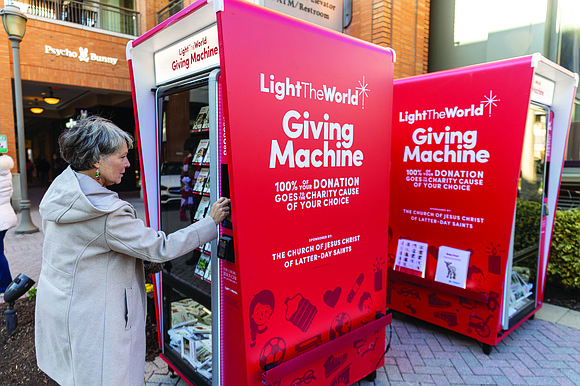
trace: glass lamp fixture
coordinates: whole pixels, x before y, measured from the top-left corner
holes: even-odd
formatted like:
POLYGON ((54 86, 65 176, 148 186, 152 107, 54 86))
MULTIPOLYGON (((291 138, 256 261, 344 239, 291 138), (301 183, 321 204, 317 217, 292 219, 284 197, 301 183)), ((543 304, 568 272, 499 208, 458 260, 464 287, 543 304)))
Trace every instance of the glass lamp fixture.
POLYGON ((30 111, 35 114, 39 114, 43 112, 45 110, 41 107, 38 107, 38 99, 35 99, 35 106, 30 108, 30 111))
POLYGON ((17 6, 12 5, 8 5, 0 11, 0 15, 2 19, 2 23, 5 30, 11 40, 13 39, 21 41, 25 33, 27 17, 24 14, 17 6))
POLYGON ((53 91, 52 87, 49 87, 50 91, 49 96, 43 98, 43 99, 45 103, 53 105, 59 103, 60 99, 61 98, 55 97, 53 95, 53 91))

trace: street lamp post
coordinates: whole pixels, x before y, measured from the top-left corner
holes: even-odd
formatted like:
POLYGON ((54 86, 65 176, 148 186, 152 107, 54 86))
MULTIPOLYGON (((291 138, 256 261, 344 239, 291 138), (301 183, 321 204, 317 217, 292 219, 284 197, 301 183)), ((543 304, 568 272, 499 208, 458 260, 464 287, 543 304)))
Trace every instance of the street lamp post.
POLYGON ((28 198, 26 167, 26 152, 24 128, 23 117, 22 94, 20 67, 20 62, 19 45, 25 33, 27 19, 23 12, 17 7, 13 5, 7 5, 4 9, 0 9, 0 14, 4 28, 12 45, 14 69, 14 83, 16 107, 17 134, 18 140, 18 160, 20 176, 21 193, 22 197, 20 202, 21 220, 15 231, 18 234, 27 234, 40 231, 33 223, 30 216, 30 202, 28 198))

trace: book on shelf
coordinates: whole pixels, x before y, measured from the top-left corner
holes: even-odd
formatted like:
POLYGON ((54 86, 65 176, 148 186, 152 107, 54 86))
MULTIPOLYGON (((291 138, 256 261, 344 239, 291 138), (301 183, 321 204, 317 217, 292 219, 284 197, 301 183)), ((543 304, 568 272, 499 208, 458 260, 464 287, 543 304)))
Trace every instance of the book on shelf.
POLYGON ((428 244, 421 242, 405 239, 399 239, 397 249, 394 266, 394 270, 417 276, 424 278, 425 274, 427 256, 428 244))
POLYGON ((193 365, 195 365, 194 361, 195 355, 195 340, 182 328, 183 335, 180 336, 181 340, 181 357, 189 361, 193 365))
POLYGON ((438 258, 435 276, 435 281, 451 285, 462 288, 466 288, 466 284, 469 262, 471 253, 468 251, 458 249, 445 246, 439 246, 438 258))
POLYGON ((203 194, 208 195, 210 194, 210 179, 209 174, 205 182, 205 184, 203 190, 203 194))
POLYGON ((209 113, 209 106, 203 106, 198 113, 197 117, 193 126, 192 127, 192 131, 201 131, 203 128, 205 122, 208 117, 209 113))
POLYGON ((195 342, 195 357, 196 365, 197 363, 199 368, 212 359, 212 346, 211 339, 204 339, 195 342))
POLYGON ((185 323, 190 324, 191 321, 201 321, 207 318, 210 318, 210 324, 211 322, 211 312, 202 305, 198 303, 191 299, 184 299, 179 301, 173 302, 171 304, 171 323, 174 327, 177 325, 181 325, 185 323))
MULTIPOLYGON (((175 326, 170 329, 167 332, 170 338, 170 345, 175 348, 179 350, 183 349, 182 337, 190 335, 181 327, 175 327, 175 326)), ((183 355, 183 350, 182 352, 182 357, 183 355)))
POLYGON ((209 108, 208 108, 205 113, 204 119, 202 123, 202 130, 208 130, 209 128, 209 120, 210 116, 209 112, 209 108))
POLYGON ((196 324, 187 325, 183 326, 187 333, 188 333, 197 340, 202 339, 207 339, 207 335, 212 333, 212 328, 210 325, 206 325, 199 322, 194 323, 196 324))
POLYGON ((210 163, 210 148, 208 143, 208 145, 202 162, 203 165, 209 165, 210 163))
POLYGON ((203 197, 202 197, 199 203, 196 211, 194 215, 194 219, 195 221, 199 221, 203 219, 206 215, 207 211, 210 206, 210 198, 205 196, 203 197))
MULTIPOLYGON (((207 267, 204 274, 203 279, 206 281, 211 283, 211 259, 210 259, 207 265, 207 267)), ((209 257, 210 255, 205 255, 209 257)))
POLYGON ((200 171, 199 175, 197 177, 193 190, 198 193, 202 193, 207 179, 208 179, 210 169, 208 168, 202 168, 200 171))
POLYGON ((203 252, 200 256, 194 272, 195 275, 200 278, 203 279, 204 277, 210 261, 210 256, 204 253, 203 252))
POLYGON ((200 164, 203 162, 204 158, 209 146, 209 139, 201 139, 194 154, 194 157, 192 161, 193 164, 200 164))
MULTIPOLYGON (((211 335, 207 338, 199 340, 189 336, 181 336, 181 357, 186 360, 194 367, 198 369, 204 368, 207 369, 209 364, 209 369, 211 369, 212 356, 211 335)), ((211 377, 211 371, 209 373, 211 377)), ((204 374, 204 376, 208 376, 204 374)))
POLYGON ((193 190, 193 186, 194 187, 200 172, 200 169, 190 166, 191 170, 188 174, 189 174, 189 176, 193 175, 192 179, 189 182, 188 180, 188 184, 193 190))
POLYGON ((206 378, 211 381, 212 379, 212 362, 210 361, 205 364, 197 368, 197 372, 206 378))
POLYGON ((211 252, 211 242, 209 242, 205 244, 203 248, 204 251, 210 254, 211 252))

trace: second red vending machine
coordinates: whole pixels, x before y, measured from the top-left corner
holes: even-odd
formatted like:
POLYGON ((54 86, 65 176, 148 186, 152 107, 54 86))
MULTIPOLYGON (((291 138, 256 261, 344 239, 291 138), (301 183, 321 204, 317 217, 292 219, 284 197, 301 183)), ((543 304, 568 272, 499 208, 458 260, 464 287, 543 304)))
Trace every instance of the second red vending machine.
POLYGON ((541 308, 552 232, 572 106, 578 80, 577 76, 537 54, 530 56, 425 75, 396 81, 394 86, 390 226, 389 267, 387 298, 388 307, 474 338, 481 342, 486 353, 541 308))
POLYGON ((385 316, 388 201, 392 88, 394 52, 242 1, 230 0, 214 2, 198 1, 127 45, 127 54, 131 70, 148 221, 150 226, 171 232, 205 216, 210 206, 219 196, 231 197, 232 216, 219 226, 220 239, 174 261, 155 277, 156 308, 162 356, 190 385, 348 385, 368 375, 381 365, 385 346, 385 326, 390 323, 390 315, 385 316))

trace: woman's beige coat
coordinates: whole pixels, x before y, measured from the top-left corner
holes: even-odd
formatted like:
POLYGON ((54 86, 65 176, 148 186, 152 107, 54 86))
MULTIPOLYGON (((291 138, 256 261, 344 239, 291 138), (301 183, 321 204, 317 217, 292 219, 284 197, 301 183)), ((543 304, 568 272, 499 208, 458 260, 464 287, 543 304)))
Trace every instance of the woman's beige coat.
POLYGON ((210 217, 167 236, 145 226, 129 203, 119 199, 117 195, 89 177, 74 172, 69 167, 54 180, 41 202, 40 209, 45 237, 42 266, 37 293, 35 326, 37 363, 40 368, 61 385, 81 385, 142 386, 144 381, 146 296, 144 278, 143 260, 163 262, 186 254, 195 248, 218 236, 214 221, 210 217))

